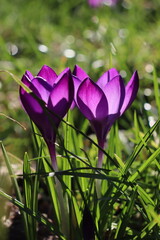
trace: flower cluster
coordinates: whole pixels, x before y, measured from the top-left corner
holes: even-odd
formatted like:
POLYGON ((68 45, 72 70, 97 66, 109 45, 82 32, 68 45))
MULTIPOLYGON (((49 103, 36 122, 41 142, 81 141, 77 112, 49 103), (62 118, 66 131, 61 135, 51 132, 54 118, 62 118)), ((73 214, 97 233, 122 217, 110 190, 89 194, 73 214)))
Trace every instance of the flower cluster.
MULTIPOLYGON (((62 119, 66 114, 70 108, 76 106, 89 121, 97 137, 98 143, 101 148, 104 148, 106 136, 116 119, 120 117, 132 103, 137 95, 139 80, 137 72, 134 72, 126 87, 122 78, 116 69, 112 68, 106 72, 99 78, 97 82, 92 81, 85 71, 76 65, 72 74, 69 68, 67 68, 59 75, 56 74, 53 69, 44 65, 35 78, 28 70, 22 77, 22 81, 33 93, 28 93, 20 86, 20 98, 23 106, 29 116, 39 129, 48 146, 52 161, 53 166, 56 171, 57 167, 55 149, 55 144, 57 129, 62 119)), ((102 152, 99 151, 98 167, 102 167, 102 152)))

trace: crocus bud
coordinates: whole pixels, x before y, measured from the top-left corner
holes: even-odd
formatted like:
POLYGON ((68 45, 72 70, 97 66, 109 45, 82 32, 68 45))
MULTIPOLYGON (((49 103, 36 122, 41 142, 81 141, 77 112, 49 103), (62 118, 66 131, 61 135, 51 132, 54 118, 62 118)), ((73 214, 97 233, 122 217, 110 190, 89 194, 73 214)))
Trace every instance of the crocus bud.
MULTIPOLYGON (((75 88, 75 102, 77 106, 84 116, 90 121, 91 125, 95 132, 100 147, 103 148, 105 142, 106 136, 114 122, 127 110, 134 100, 137 94, 139 84, 139 80, 138 76, 137 71, 134 72, 129 82, 125 86, 122 78, 116 69, 113 68, 104 73, 98 80, 96 83, 92 81, 88 75, 78 66, 76 65, 73 73, 73 77, 75 88)), ((102 164, 102 153, 103 152, 99 151, 99 161, 98 166, 100 167, 102 164)))
POLYGON ((98 7, 104 4, 104 5, 113 6, 117 3, 118 0, 88 0, 88 4, 92 7, 98 7))
POLYGON ((25 110, 31 119, 36 125, 39 129, 42 135, 48 146, 49 151, 51 156, 53 166, 56 170, 57 166, 55 152, 55 142, 57 129, 63 117, 65 116, 73 101, 74 93, 74 89, 72 77, 70 69, 66 68, 59 76, 55 73, 53 69, 45 65, 44 65, 39 72, 35 78, 29 71, 26 71, 22 78, 22 82, 33 92, 28 94, 21 86, 20 89, 20 98, 23 106, 25 110))

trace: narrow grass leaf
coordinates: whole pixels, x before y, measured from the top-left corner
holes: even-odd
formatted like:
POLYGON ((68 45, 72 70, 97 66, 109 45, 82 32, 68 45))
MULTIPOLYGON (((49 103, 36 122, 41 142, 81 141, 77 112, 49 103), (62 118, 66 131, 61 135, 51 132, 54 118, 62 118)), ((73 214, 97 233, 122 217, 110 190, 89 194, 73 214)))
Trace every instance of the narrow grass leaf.
POLYGON ((156 128, 158 127, 160 122, 160 117, 156 122, 149 130, 145 135, 143 138, 143 142, 142 139, 137 146, 136 145, 135 149, 128 160, 127 161, 125 165, 125 167, 123 171, 124 175, 125 174, 129 171, 128 170, 138 155, 143 148, 144 146, 144 142, 147 143, 151 137, 156 128))
POLYGON ((144 162, 137 170, 130 178, 129 176, 129 181, 132 182, 147 168, 156 158, 160 153, 160 148, 158 149, 146 160, 144 162))
POLYGON ((139 126, 138 122, 137 113, 138 112, 134 111, 134 126, 136 141, 136 143, 138 143, 140 139, 139 138, 139 126))
POLYGON ((139 198, 147 215, 149 221, 153 220, 152 219, 152 217, 150 213, 149 208, 151 209, 151 207, 154 211, 155 204, 154 201, 150 198, 149 194, 148 194, 139 186, 137 186, 138 194, 139 194, 139 198))
POLYGON ((123 207, 123 211, 122 211, 120 220, 116 231, 115 238, 116 239, 123 239, 125 235, 125 231, 128 225, 128 222, 132 214, 133 208, 136 200, 137 194, 137 189, 136 187, 133 191, 132 195, 129 201, 127 201, 125 206, 123 207))
POLYGON ((157 74, 155 69, 154 67, 153 76, 154 90, 154 94, 155 98, 158 111, 158 112, 160 116, 160 89, 159 91, 160 87, 159 86, 157 74))
MULTIPOLYGON (((1 140, 0 143, 2 151, 4 158, 8 171, 10 175, 10 176, 14 176, 14 174, 12 170, 12 168, 8 155, 2 142, 1 140)), ((22 197, 18 183, 16 178, 15 177, 11 177, 11 180, 13 185, 15 189, 16 195, 18 199, 18 200, 22 202, 22 197)), ((25 212, 21 211, 22 217, 24 222, 24 226, 27 240, 29 240, 28 229, 27 214, 26 216, 25 212)))
POLYGON ((121 158, 116 154, 114 154, 115 157, 120 167, 119 169, 121 172, 122 173, 123 168, 124 170, 125 165, 121 158))
POLYGON ((28 93, 31 93, 32 92, 19 78, 12 73, 6 70, 0 70, 0 72, 4 72, 10 75, 18 84, 19 85, 28 93))
POLYGON ((36 219, 39 223, 43 223, 48 229, 60 238, 60 240, 66 240, 66 239, 59 231, 57 232, 54 227, 52 223, 46 218, 38 212, 35 212, 28 208, 21 202, 14 198, 12 198, 12 197, 1 190, 0 191, 0 195, 5 198, 11 202, 15 205, 19 207, 22 211, 22 212, 26 212, 24 213, 28 214, 36 219))
MULTIPOLYGON (((29 175, 31 172, 31 170, 27 153, 25 153, 24 160, 23 169, 24 189, 24 193, 25 203, 26 207, 32 210, 33 210, 33 191, 34 187, 32 181, 33 180, 29 175)), ((28 233, 30 240, 32 240, 36 239, 36 224, 35 220, 32 216, 28 215, 27 215, 28 233)))
POLYGON ((145 239, 145 237, 149 235, 149 234, 155 226, 157 224, 154 220, 152 221, 148 224, 142 229, 140 234, 136 235, 133 239, 134 240, 140 240, 145 239))

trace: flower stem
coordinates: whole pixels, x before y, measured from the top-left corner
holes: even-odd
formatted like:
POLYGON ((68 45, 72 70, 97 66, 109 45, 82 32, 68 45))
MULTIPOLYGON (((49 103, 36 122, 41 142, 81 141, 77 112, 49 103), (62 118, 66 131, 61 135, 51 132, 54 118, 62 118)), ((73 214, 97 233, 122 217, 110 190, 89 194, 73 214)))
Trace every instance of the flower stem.
MULTIPOLYGON (((97 166, 98 168, 102 168, 103 157, 104 155, 103 151, 99 148, 98 151, 98 162, 97 166)), ((104 141, 98 141, 99 146, 103 149, 104 149, 104 141)))
MULTIPOLYGON (((104 153, 103 152, 99 147, 98 152, 98 161, 97 166, 98 168, 102 168, 103 157, 104 153)), ((101 196, 101 182, 103 182, 99 179, 97 179, 96 184, 97 197, 100 198, 101 196)), ((105 141, 99 140, 98 141, 98 145, 103 149, 104 149, 104 145, 105 141)))
POLYGON ((52 165, 54 170, 57 171, 58 169, 56 155, 55 144, 53 143, 47 143, 49 151, 51 158, 52 165))

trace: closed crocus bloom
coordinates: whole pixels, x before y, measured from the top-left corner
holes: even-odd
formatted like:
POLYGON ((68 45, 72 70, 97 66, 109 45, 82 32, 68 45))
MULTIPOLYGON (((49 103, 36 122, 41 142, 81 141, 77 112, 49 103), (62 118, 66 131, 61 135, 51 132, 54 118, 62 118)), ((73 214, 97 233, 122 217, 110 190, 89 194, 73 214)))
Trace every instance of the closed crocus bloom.
POLYGON ((97 7, 101 5, 102 4, 102 0, 88 0, 89 5, 92 7, 97 7))
POLYGON ((55 170, 57 169, 57 165, 55 151, 55 142, 57 129, 62 119, 66 114, 73 100, 74 94, 74 89, 72 77, 71 73, 69 68, 67 68, 58 76, 53 70, 53 69, 45 65, 41 69, 35 78, 29 71, 26 71, 22 78, 22 82, 33 92, 28 94, 21 86, 20 89, 20 98, 23 106, 29 116, 39 129, 42 135, 48 146, 49 151, 51 156, 52 163, 55 170))
MULTIPOLYGON (((105 139, 107 134, 114 123, 116 119, 118 119, 128 108, 134 100, 137 94, 139 84, 139 80, 138 76, 137 71, 134 72, 129 82, 125 86, 122 78, 116 69, 113 68, 104 73, 98 80, 96 83, 92 81, 86 73, 80 67, 76 65, 73 72, 74 78, 73 76, 75 88, 75 101, 77 106, 85 117, 89 120, 96 134, 99 146, 102 148, 104 148, 105 139)), ((99 149, 99 155, 98 166, 101 167, 102 165, 102 159, 103 153, 99 149)))
POLYGON ((114 6, 117 2, 119 0, 88 0, 89 5, 92 7, 98 7, 104 4, 110 6, 114 6))

